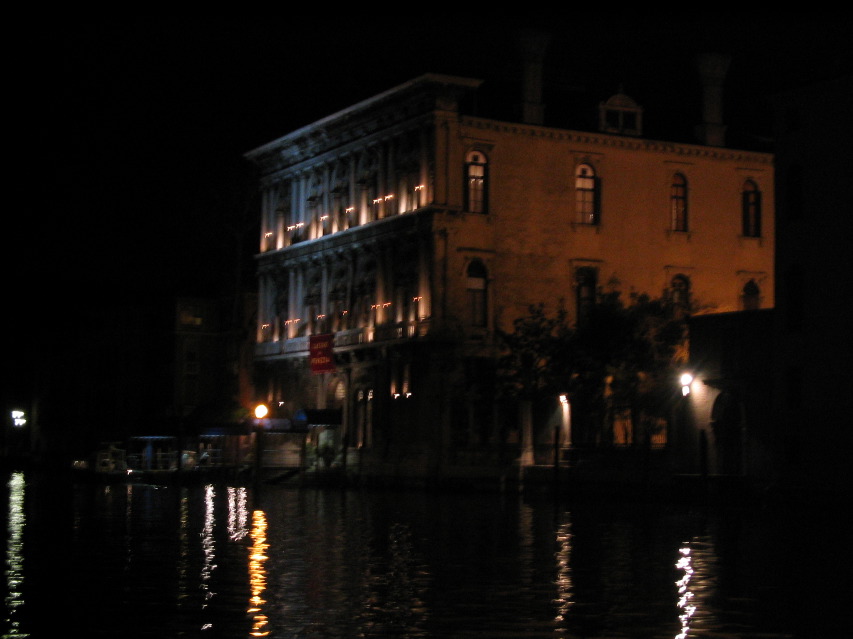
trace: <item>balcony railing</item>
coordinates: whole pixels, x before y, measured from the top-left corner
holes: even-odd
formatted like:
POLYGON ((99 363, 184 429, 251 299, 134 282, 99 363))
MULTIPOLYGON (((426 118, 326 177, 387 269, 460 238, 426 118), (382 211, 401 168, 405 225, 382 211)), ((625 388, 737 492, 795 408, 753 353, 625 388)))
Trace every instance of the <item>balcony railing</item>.
MULTIPOLYGON (((351 347, 372 342, 385 342, 409 339, 426 335, 429 325, 429 320, 387 324, 372 328, 364 327, 344 330, 335 332, 333 344, 335 348, 351 347)), ((310 341, 310 336, 300 336, 278 341, 257 343, 255 347, 255 355, 259 357, 305 353, 309 351, 310 341)))

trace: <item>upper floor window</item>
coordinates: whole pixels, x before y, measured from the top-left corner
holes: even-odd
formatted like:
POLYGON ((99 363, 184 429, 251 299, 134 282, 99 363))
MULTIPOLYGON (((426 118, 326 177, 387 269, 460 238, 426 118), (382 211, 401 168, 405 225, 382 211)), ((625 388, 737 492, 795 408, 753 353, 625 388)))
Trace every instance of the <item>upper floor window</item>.
POLYGON ((486 213, 488 205, 488 163, 485 154, 479 151, 470 151, 466 156, 466 210, 475 213, 486 213))
POLYGON ((755 182, 751 180, 747 180, 744 184, 742 194, 742 235, 746 237, 761 237, 761 192, 755 182))
POLYGON ((467 282, 466 286, 469 317, 469 322, 470 326, 483 327, 487 326, 487 271, 485 266, 480 260, 475 260, 470 263, 467 270, 467 282))
POLYGON ((671 188, 671 230, 675 231, 684 232, 688 232, 688 186, 687 181, 684 175, 680 173, 676 173, 673 177, 671 188))
POLYGON ((588 164, 581 164, 576 167, 575 176, 576 206, 577 219, 579 223, 597 225, 600 221, 600 196, 599 181, 592 166, 588 164))

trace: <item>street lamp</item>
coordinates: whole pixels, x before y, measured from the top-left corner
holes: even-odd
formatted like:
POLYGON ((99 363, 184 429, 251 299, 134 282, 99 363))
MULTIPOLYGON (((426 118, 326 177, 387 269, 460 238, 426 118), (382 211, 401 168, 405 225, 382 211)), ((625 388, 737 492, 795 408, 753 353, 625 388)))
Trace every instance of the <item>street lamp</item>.
POLYGON ((689 373, 683 373, 680 378, 680 380, 682 387, 682 396, 686 396, 690 394, 691 390, 691 385, 693 381, 693 376, 689 373))
POLYGON ((270 411, 265 404, 259 404, 254 408, 255 422, 255 481, 257 485, 260 480, 262 465, 264 420, 270 411))
POLYGON ((564 443, 570 447, 570 407, 568 395, 562 392, 559 397, 561 413, 559 422, 555 424, 554 435, 553 454, 555 490, 559 490, 559 472, 561 444, 564 443))

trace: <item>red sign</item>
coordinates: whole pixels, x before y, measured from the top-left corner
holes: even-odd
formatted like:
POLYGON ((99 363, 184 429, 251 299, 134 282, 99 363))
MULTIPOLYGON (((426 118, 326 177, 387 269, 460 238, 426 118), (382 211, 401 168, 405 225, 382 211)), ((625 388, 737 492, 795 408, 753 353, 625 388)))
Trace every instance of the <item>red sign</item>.
POLYGON ((333 354, 333 334, 323 334, 319 335, 310 335, 309 355, 311 372, 316 374, 323 373, 332 372, 336 370, 333 354))

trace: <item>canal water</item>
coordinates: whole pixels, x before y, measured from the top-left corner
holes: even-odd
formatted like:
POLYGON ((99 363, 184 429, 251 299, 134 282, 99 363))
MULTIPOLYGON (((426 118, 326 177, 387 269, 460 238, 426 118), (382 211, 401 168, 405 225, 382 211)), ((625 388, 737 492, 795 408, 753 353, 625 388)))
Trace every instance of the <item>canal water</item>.
POLYGON ((238 484, 175 486, 74 483, 26 471, 3 473, 3 523, 7 532, 3 637, 237 637, 338 638, 380 637, 465 638, 708 637, 745 638, 845 636, 850 590, 838 560, 840 547, 849 547, 849 536, 837 538, 820 522, 834 519, 781 507, 732 508, 586 500, 570 503, 510 494, 436 494, 408 491, 315 489, 265 486, 258 492, 238 484))

